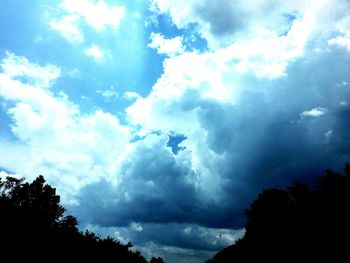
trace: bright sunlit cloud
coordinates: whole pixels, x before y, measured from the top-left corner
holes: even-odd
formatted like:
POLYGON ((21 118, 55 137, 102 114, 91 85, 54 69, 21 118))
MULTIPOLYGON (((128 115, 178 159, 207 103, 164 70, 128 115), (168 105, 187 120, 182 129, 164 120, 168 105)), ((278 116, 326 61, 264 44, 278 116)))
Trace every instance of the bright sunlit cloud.
POLYGON ((184 52, 184 48, 182 42, 182 37, 177 37, 170 39, 165 39, 164 36, 158 33, 154 33, 152 32, 150 36, 151 43, 148 44, 149 47, 156 49, 158 54, 164 54, 169 56, 173 56, 184 52))
POLYGON ((61 8, 65 10, 70 14, 78 15, 89 25, 96 30, 100 30, 104 29, 108 26, 112 26, 115 30, 119 25, 124 15, 125 8, 122 6, 109 6, 106 2, 101 0, 97 1, 87 0, 64 0, 60 5, 61 8))

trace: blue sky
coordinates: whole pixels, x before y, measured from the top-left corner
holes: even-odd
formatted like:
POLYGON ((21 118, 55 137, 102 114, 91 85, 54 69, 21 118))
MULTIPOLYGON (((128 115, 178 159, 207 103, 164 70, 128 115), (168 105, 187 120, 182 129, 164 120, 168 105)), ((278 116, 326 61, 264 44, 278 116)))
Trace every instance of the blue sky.
POLYGON ((65 206, 78 217, 81 227, 125 241, 131 241, 147 258, 151 255, 161 256, 169 263, 203 262, 219 250, 233 243, 244 231, 244 210, 262 188, 283 187, 296 180, 310 181, 328 168, 340 170, 350 156, 350 3, 345 0, 278 1, 208 0, 164 0, 106 1, 84 0, 18 1, 0 0, 0 174, 22 176, 30 180, 41 174, 57 189, 65 206))

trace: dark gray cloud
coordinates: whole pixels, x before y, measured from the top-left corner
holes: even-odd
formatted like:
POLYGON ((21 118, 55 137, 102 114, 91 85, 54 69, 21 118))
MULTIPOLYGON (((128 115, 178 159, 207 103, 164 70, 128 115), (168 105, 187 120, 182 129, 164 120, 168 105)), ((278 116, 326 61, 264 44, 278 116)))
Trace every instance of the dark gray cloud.
POLYGON ((205 1, 199 4, 195 8, 195 13, 202 19, 210 25, 210 31, 214 36, 218 36, 220 37, 233 34, 237 31, 242 29, 248 21, 247 20, 247 15, 241 8, 237 2, 233 1, 221 0, 215 1, 205 1))
POLYGON ((104 180, 97 183, 89 185, 82 189, 79 195, 80 204, 79 212, 86 221, 93 223, 97 223, 108 226, 122 226, 134 221, 139 222, 187 222, 191 218, 195 218, 199 217, 200 211, 205 209, 205 201, 201 200, 194 184, 196 174, 184 163, 175 159, 170 147, 167 146, 167 135, 149 135, 145 139, 135 143, 135 149, 129 153, 128 158, 124 161, 119 174, 120 183, 116 185, 104 180), (92 210, 97 212, 91 214, 92 210))
MULTIPOLYGON (((217 101, 202 98, 195 92, 184 94, 191 97, 191 106, 185 97, 181 106, 186 111, 196 110, 201 128, 207 132, 206 142, 210 150, 225 157, 221 162, 217 162, 214 175, 222 182, 218 198, 214 200, 206 196, 206 189, 197 186, 201 176, 191 169, 191 159, 174 155, 167 145, 167 135, 152 135, 138 142, 123 163, 118 177, 121 183, 114 185, 105 180, 86 186, 80 193, 78 215, 88 222, 105 226, 128 226, 131 222, 152 223, 196 223, 207 227, 232 228, 242 227, 244 222, 243 212, 261 189, 274 186, 285 187, 295 180, 311 180, 322 173, 326 168, 340 169, 345 161, 349 161, 350 150, 349 137, 350 127, 349 123, 350 79, 348 72, 349 52, 336 48, 330 52, 314 52, 290 65, 285 74, 289 76, 274 80, 264 80, 252 78, 247 74, 246 87, 242 93, 238 104, 223 104, 217 101), (323 115, 301 114, 321 107, 326 110, 323 115)), ((172 241, 158 240, 163 244, 170 245, 172 241)))
POLYGON ((166 258, 168 263, 177 262, 202 262, 212 257, 215 252, 231 244, 238 239, 244 234, 244 229, 237 230, 201 227, 196 224, 190 224, 168 223, 164 224, 150 223, 132 223, 125 227, 103 227, 96 225, 86 225, 87 228, 103 236, 112 236, 122 241, 131 240, 136 248, 141 250, 146 257, 159 256, 166 258))

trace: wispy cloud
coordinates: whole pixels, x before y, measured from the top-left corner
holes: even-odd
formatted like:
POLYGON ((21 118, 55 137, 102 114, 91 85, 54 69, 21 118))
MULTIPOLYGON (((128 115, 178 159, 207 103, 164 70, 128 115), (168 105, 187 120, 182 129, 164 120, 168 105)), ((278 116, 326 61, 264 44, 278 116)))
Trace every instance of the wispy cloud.
POLYGON ((79 17, 71 15, 63 17, 59 20, 54 20, 50 22, 50 24, 51 28, 61 34, 64 38, 70 42, 75 43, 82 43, 84 40, 84 35, 79 25, 79 17))
POLYGON ((119 93, 118 93, 113 85, 111 85, 109 89, 103 89, 105 90, 100 89, 95 92, 99 94, 102 96, 107 100, 105 101, 110 101, 115 100, 119 98, 119 93))
POLYGON ((140 94, 136 93, 138 92, 130 91, 126 91, 128 92, 124 92, 123 97, 124 98, 131 101, 131 100, 135 100, 136 99, 141 98, 140 94))

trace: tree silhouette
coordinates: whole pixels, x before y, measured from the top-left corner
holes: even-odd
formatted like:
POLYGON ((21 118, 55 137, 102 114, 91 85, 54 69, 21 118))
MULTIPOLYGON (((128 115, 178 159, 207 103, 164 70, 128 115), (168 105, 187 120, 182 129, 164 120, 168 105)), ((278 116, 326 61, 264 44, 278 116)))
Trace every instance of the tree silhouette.
POLYGON ((152 257, 150 261, 150 263, 164 263, 163 259, 159 257, 155 258, 156 257, 152 257))
MULTIPOLYGON (((43 176, 39 176, 31 183, 24 182, 24 178, 20 179, 8 177, 4 180, 0 178, 0 249, 1 253, 0 258, 9 262, 35 262, 70 261, 75 260, 81 262, 94 260, 98 262, 125 262, 146 263, 145 258, 137 251, 131 251, 132 243, 122 244, 111 237, 101 238, 89 231, 79 232, 77 219, 71 215, 64 215, 65 209, 60 203, 60 197, 56 194, 56 190, 46 183, 43 176)), ((164 262, 160 258, 157 262, 164 262)))
POLYGON ((239 262, 304 262, 350 262, 350 165, 346 163, 343 175, 327 170, 325 175, 319 178, 316 185, 313 189, 306 184, 296 183, 286 190, 272 189, 264 190, 246 211, 246 232, 243 238, 239 240, 233 245, 216 254, 208 263, 239 262))

